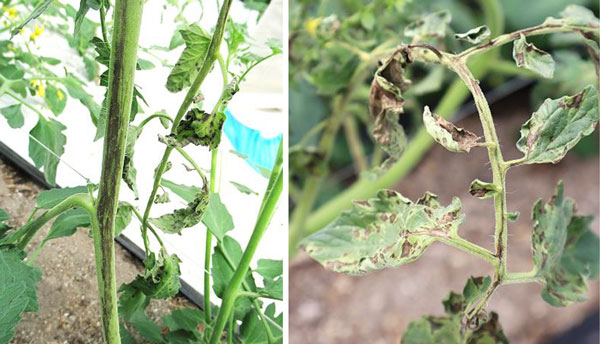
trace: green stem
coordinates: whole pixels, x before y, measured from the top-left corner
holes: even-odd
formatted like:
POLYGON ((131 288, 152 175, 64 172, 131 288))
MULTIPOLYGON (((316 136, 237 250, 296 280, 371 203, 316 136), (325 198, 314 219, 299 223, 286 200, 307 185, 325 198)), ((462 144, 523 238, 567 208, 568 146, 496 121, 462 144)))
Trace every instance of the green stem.
POLYGON ((362 145, 362 141, 357 127, 355 118, 352 116, 348 116, 344 119, 343 126, 346 139, 351 155, 352 155, 356 173, 360 175, 360 172, 364 171, 368 168, 368 164, 366 156, 362 145))
POLYGON ((250 263, 275 211, 277 203, 283 188, 283 172, 279 171, 277 178, 270 193, 264 195, 267 199, 256 223, 252 235, 237 267, 224 293, 223 299, 209 343, 214 344, 218 343, 229 316, 233 309, 234 303, 243 280, 248 270, 250 263))
MULTIPOLYGON (((204 291, 204 310, 207 323, 210 323, 212 316, 212 309, 210 299, 211 286, 210 283, 210 274, 212 247, 212 234, 208 227, 206 231, 205 246, 204 271, 203 275, 204 279, 203 293, 204 291)), ((210 194, 214 194, 215 190, 218 159, 218 148, 211 151, 211 159, 210 182, 210 194)))
MULTIPOLYGON (((104 1, 101 1, 99 10, 100 14, 101 32, 102 32, 103 40, 106 42, 108 42, 108 37, 107 30, 105 22, 106 12, 105 13, 106 10, 104 5, 104 1)), ((105 0, 107 1, 109 0, 105 0)))
MULTIPOLYGON (((108 106, 102 168, 97 204, 97 222, 98 228, 94 236, 96 263, 100 302, 102 330, 104 342, 108 344, 120 344, 115 271, 114 233, 115 217, 117 212, 119 192, 123 169, 125 150, 133 92, 135 71, 137 60, 137 52, 144 0, 116 0, 114 9, 113 32, 111 48, 107 102, 108 106)), ((95 215, 92 222, 96 220, 95 215)))
MULTIPOLYGON (((202 179, 204 188, 208 187, 208 181, 203 171, 202 170, 193 159, 183 148, 179 147, 175 147, 175 148, 192 166, 202 179)), ((214 178, 212 176, 212 162, 211 165, 211 182, 214 178)), ((214 193, 214 190, 210 191, 214 193)))
POLYGON ((247 291, 239 291, 237 295, 237 297, 241 297, 258 298, 264 298, 276 300, 281 301, 283 301, 283 299, 279 298, 277 298, 267 295, 260 294, 255 292, 247 291))
MULTIPOLYGON (((220 45, 222 41, 229 12, 231 6, 232 0, 225 0, 223 6, 221 7, 215 30, 198 74, 190 87, 181 105, 173 122, 171 133, 176 133, 180 122, 195 98, 202 84, 209 72, 212 68, 217 57, 220 45)), ((147 237, 146 231, 149 215, 157 192, 160 185, 160 181, 167 165, 173 147, 167 146, 157 169, 152 190, 145 208, 142 224, 142 236, 147 237)))
POLYGON ((169 116, 165 114, 161 113, 156 113, 149 116, 143 120, 138 124, 138 128, 142 128, 143 127, 150 121, 155 118, 163 118, 171 122, 173 122, 173 119, 169 116))
POLYGON ((455 237, 453 238, 437 238, 437 240, 446 244, 447 245, 452 246, 461 250, 479 257, 485 260, 489 263, 495 266, 497 265, 497 259, 492 252, 482 247, 464 239, 459 237, 455 237))

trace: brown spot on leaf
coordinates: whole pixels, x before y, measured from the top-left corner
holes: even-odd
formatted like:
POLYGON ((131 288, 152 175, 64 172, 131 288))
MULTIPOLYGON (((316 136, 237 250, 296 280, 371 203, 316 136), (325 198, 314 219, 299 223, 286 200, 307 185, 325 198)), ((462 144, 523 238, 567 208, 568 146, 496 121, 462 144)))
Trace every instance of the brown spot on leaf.
POLYGON ((405 240, 402 246, 402 250, 401 257, 404 258, 409 256, 413 246, 412 245, 408 240, 405 240))
POLYGON ((449 133, 451 134, 453 140, 458 143, 459 148, 464 151, 469 152, 471 148, 477 146, 478 144, 479 137, 475 134, 465 129, 456 127, 453 123, 448 121, 441 117, 436 114, 432 114, 438 125, 449 133))
POLYGON ((583 90, 578 93, 572 97, 569 97, 559 103, 559 107, 564 108, 562 109, 575 108, 579 108, 581 104, 585 90, 583 90))

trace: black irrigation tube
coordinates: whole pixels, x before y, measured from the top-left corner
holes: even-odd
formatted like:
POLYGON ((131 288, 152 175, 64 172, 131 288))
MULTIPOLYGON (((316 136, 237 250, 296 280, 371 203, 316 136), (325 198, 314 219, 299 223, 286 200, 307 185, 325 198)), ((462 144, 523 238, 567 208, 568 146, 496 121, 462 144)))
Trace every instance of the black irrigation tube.
MULTIPOLYGON (((11 164, 27 175, 37 184, 47 189, 55 188, 46 181, 43 173, 38 169, 5 144, 0 140, 0 158, 11 164)), ((182 295, 201 309, 203 309, 203 295, 197 291, 189 284, 180 278, 181 285, 180 292, 182 295)), ((141 261, 145 258, 143 249, 124 236, 120 235, 114 239, 124 248, 141 261)))

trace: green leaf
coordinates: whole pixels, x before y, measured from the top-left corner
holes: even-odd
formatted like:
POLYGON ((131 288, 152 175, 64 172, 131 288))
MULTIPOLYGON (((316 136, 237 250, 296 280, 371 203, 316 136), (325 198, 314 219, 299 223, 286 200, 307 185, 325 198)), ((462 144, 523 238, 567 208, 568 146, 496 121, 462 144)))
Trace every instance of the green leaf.
POLYGON ((153 218, 149 221, 160 228, 163 232, 173 234, 181 234, 182 229, 192 227, 199 223, 210 205, 208 193, 204 189, 202 192, 198 193, 192 201, 188 203, 187 207, 175 210, 173 213, 163 215, 158 218, 153 218))
POLYGON ((29 154, 36 167, 43 169, 46 180, 52 185, 56 185, 56 172, 59 161, 58 157, 62 156, 66 142, 66 136, 62 133, 66 128, 63 124, 53 119, 47 120, 40 116, 35 127, 30 132, 31 136, 29 140, 29 154))
POLYGON ((119 316, 128 321, 132 318, 134 314, 140 311, 144 312, 150 300, 143 292, 135 287, 131 284, 122 284, 118 291, 119 293, 118 308, 119 316))
POLYGON ((243 193, 250 195, 258 195, 258 192, 257 192, 246 186, 242 184, 232 181, 230 181, 231 184, 236 187, 237 190, 243 193))
POLYGON ((116 237, 120 235, 124 229, 128 226, 132 219, 133 206, 125 202, 119 202, 115 219, 115 231, 114 236, 116 237))
POLYGON ((144 59, 138 58, 137 64, 137 68, 140 70, 149 70, 155 68, 155 65, 150 61, 144 59))
POLYGON ((470 185, 469 193, 473 196, 482 199, 490 198, 497 194, 499 190, 493 183, 484 182, 476 178, 470 185))
POLYGON ((1 75, 7 79, 12 80, 19 80, 23 78, 25 71, 19 68, 15 65, 1 65, 0 63, 0 75, 1 75))
POLYGON ((535 72, 546 78, 552 78, 554 73, 555 63, 551 55, 548 53, 535 47, 532 43, 527 43, 525 36, 521 34, 520 38, 514 41, 513 53, 513 57, 518 67, 523 67, 535 72))
MULTIPOLYGON (((243 254, 242 248, 236 240, 226 235, 217 245, 212 256, 212 266, 211 273, 213 280, 213 290, 218 297, 222 298, 227 287, 234 273, 234 270, 240 262, 243 254)), ((234 309, 236 319, 242 319, 251 310, 251 299, 247 297, 240 297, 236 299, 234 309)), ((257 290, 254 279, 250 271, 248 271, 244 280, 249 289, 248 291, 256 292, 257 290)))
POLYGON ((196 24, 192 24, 186 29, 180 31, 181 36, 185 42, 186 46, 178 60, 168 76, 166 87, 170 92, 179 92, 184 88, 190 86, 204 60, 211 38, 212 37, 196 24))
POLYGON ((599 254, 598 249, 600 241, 597 235, 588 228, 592 218, 574 215, 575 203, 570 199, 563 196, 563 185, 560 181, 555 194, 546 205, 542 207, 542 201, 538 200, 534 206, 532 214, 534 225, 532 240, 533 259, 537 270, 537 276, 543 278, 544 286, 542 293, 543 299, 551 305, 556 307, 567 306, 575 302, 584 302, 587 289, 587 279, 596 279, 598 275, 599 254))
POLYGON ((11 128, 15 129, 23 127, 24 122, 24 118, 21 109, 21 104, 15 104, 0 109, 0 113, 6 118, 7 122, 11 128))
POLYGON ((220 197, 218 193, 212 193, 210 197, 206 210, 201 219, 202 222, 213 235, 218 238, 219 241, 223 240, 226 233, 234 228, 233 220, 225 205, 221 201, 220 197))
MULTIPOLYGON (((256 310, 253 310, 244 317, 242 325, 240 327, 240 331, 242 343, 263 344, 270 344, 269 340, 262 323, 259 314, 256 310)), ((264 315, 272 320, 279 325, 283 327, 283 312, 276 316, 275 315, 276 310, 274 302, 265 307, 264 315)), ((271 332, 278 338, 277 334, 279 331, 272 323, 268 322, 271 332)), ((282 342, 282 335, 278 341, 274 342, 277 344, 282 342)))
POLYGON ((121 344, 136 344, 136 342, 134 338, 128 330, 123 323, 119 323, 119 332, 120 336, 121 344))
POLYGON ((520 214, 518 211, 516 212, 509 212, 506 214, 508 221, 512 222, 516 222, 520 214))
POLYGON ((264 288, 260 288, 258 291, 260 294, 270 298, 279 300, 283 300, 283 276, 275 279, 270 279, 264 278, 264 288))
POLYGON ((90 8, 88 4, 88 0, 80 0, 80 6, 76 14, 74 24, 74 38, 77 39, 79 37, 82 25, 86 15, 90 8))
POLYGON ((489 38, 491 33, 490 29, 485 25, 475 28, 470 30, 465 33, 460 33, 454 35, 456 39, 468 41, 469 43, 476 44, 480 43, 485 40, 489 38))
POLYGON ((10 39, 20 32, 22 28, 26 26, 29 22, 38 17, 53 3, 53 0, 44 0, 38 4, 25 20, 23 21, 12 30, 10 39))
POLYGON ((375 17, 372 11, 366 10, 367 11, 362 11, 360 15, 360 22, 364 29, 368 30, 372 30, 374 27, 376 22, 375 17))
POLYGON ((262 259, 258 259, 258 267, 254 271, 260 275, 265 278, 274 279, 278 277, 283 275, 283 260, 262 259))
POLYGON ((171 298, 179 292, 180 284, 179 278, 180 272, 179 266, 180 260, 176 255, 168 255, 162 248, 157 258, 155 254, 151 252, 144 261, 145 269, 145 273, 136 277, 130 284, 133 287, 142 291, 147 296, 158 299, 164 299, 171 298))
POLYGON ((172 182, 162 177, 161 181, 161 185, 167 188, 187 202, 192 202, 196 197, 196 195, 202 192, 202 189, 194 186, 189 186, 172 182))
POLYGON ((52 208, 67 198, 73 195, 83 193, 88 194, 88 186, 76 186, 78 187, 73 187, 57 188, 43 191, 37 196, 36 200, 36 204, 37 208, 48 209, 52 208))
POLYGON ((427 131, 434 139, 437 142, 448 150, 454 152, 469 152, 474 147, 480 146, 479 137, 473 133, 465 129, 456 127, 454 124, 431 112, 428 106, 425 106, 423 114, 423 119, 424 125, 427 131))
POLYGON ((45 95, 45 99, 46 103, 50 109, 55 115, 59 115, 63 112, 66 105, 67 99, 64 91, 50 84, 48 84, 46 88, 45 95))
POLYGON ((518 149, 525 154, 524 164, 541 163, 556 163, 562 159, 570 149, 576 145, 582 137, 592 133, 598 120, 598 101, 595 89, 590 85, 580 92, 572 96, 565 96, 558 99, 546 99, 541 106, 521 128, 521 137, 517 143, 518 149))
POLYGON ((203 311, 199 309, 185 308, 174 310, 169 314, 167 314, 162 317, 162 323, 167 326, 170 331, 185 330, 189 331, 193 331, 197 330, 199 324, 203 324, 205 320, 203 311))
POLYGON ((413 41, 418 41, 445 37, 448 26, 451 20, 451 14, 447 11, 441 11, 433 13, 424 16, 418 20, 407 25, 404 31, 404 35, 407 37, 412 37, 413 41))
POLYGON ((98 126, 98 121, 100 113, 100 106, 94 100, 93 96, 86 92, 82 85, 82 81, 71 75, 69 75, 63 79, 63 84, 66 88, 70 96, 77 100, 88 109, 91 119, 94 125, 98 126))
POLYGON ((391 190, 378 191, 377 198, 355 203, 351 209, 344 212, 324 229, 305 238, 300 244, 312 258, 331 270, 352 275, 357 275, 380 269, 399 266, 417 260, 438 237, 456 236, 459 226, 464 220, 459 199, 455 197, 449 206, 441 207, 435 194, 427 193, 415 203, 396 192, 391 190))
POLYGON ((130 189, 134 192, 135 197, 136 201, 139 197, 136 181, 137 171, 134 165, 133 159, 135 150, 135 145, 137 140, 141 134, 143 128, 139 128, 133 125, 129 125, 125 149, 124 164, 122 176, 123 180, 130 189))
POLYGON ((82 208, 76 208, 74 209, 70 209, 58 216, 52 225, 49 232, 43 241, 44 243, 52 239, 74 235, 78 227, 89 227, 91 223, 89 212, 82 208))

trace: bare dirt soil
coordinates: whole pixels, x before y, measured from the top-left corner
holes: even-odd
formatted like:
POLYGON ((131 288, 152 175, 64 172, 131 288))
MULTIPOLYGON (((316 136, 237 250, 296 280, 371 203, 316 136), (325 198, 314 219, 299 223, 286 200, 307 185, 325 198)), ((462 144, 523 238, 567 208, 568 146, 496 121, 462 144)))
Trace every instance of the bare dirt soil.
MULTIPOLYGON (((419 260, 396 269, 390 269, 359 277, 352 277, 328 271, 302 253, 292 262, 290 270, 290 344, 333 344, 398 343, 409 322, 425 313, 442 315, 443 311, 441 301, 450 290, 461 291, 467 277, 493 273, 487 264, 461 251, 436 242, 419 260)), ((564 181, 566 195, 576 200, 578 213, 595 214, 592 230, 599 231, 599 157, 584 159, 570 153, 563 161, 555 165, 534 165, 514 168, 507 175, 508 210, 521 212, 518 221, 509 226, 508 268, 512 271, 529 271, 532 267, 530 248, 531 226, 530 214, 534 202, 539 198, 549 199, 559 179, 564 181)), ((460 230, 462 235, 468 239, 493 250, 493 200, 480 200, 468 195, 468 185, 476 178, 486 181, 492 180, 486 150, 477 148, 469 154, 454 154, 435 144, 428 154, 414 171, 394 188, 415 201, 428 189, 439 195, 442 204, 448 204, 453 196, 461 197, 466 219, 460 230)), ((498 312, 505 331, 511 342, 520 344, 541 343, 581 322, 584 318, 597 310, 599 302, 599 282, 591 282, 589 286, 588 301, 564 308, 553 308, 541 299, 541 286, 536 284, 502 286, 493 297, 487 309, 498 312)), ((505 160, 521 157, 515 145, 520 127, 530 116, 528 94, 502 102, 492 107, 505 160)), ((457 124, 481 135, 480 123, 474 115, 457 124)))
MULTIPOLYGON (((23 321, 17 326, 16 335, 10 344, 102 344, 102 337, 100 332, 99 307, 97 288, 97 280, 94 261, 93 244, 87 229, 80 229, 74 236, 49 241, 34 263, 43 271, 43 279, 38 285, 37 294, 40 306, 39 312, 24 314, 23 321)), ((35 205, 35 197, 44 190, 11 166, 0 160, 0 207, 6 210, 11 216, 10 225, 17 226, 24 224, 35 205)), ((117 285, 131 281, 138 273, 143 272, 143 266, 141 262, 118 244, 116 244, 116 263, 117 285)), ((178 296, 168 301, 153 301, 148 308, 148 314, 156 320, 171 309, 180 308, 184 306, 193 307, 184 297, 178 296)), ((30 244, 29 250, 36 247, 50 228, 48 223, 30 244)))

